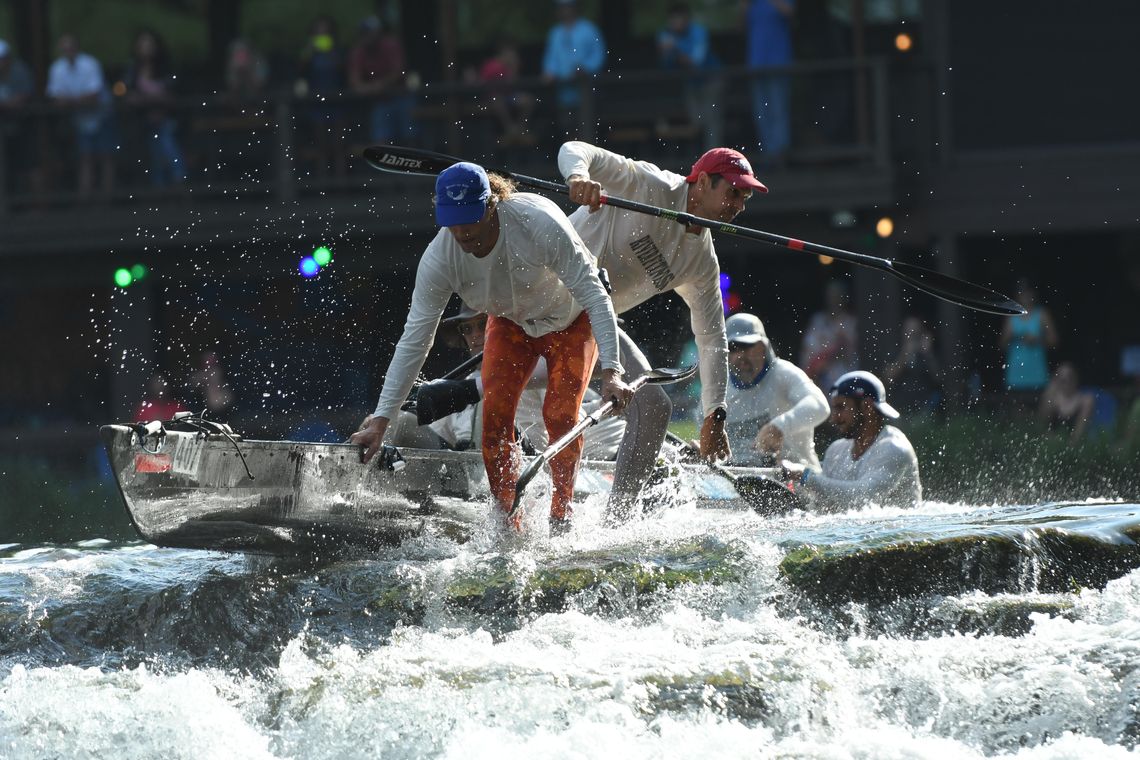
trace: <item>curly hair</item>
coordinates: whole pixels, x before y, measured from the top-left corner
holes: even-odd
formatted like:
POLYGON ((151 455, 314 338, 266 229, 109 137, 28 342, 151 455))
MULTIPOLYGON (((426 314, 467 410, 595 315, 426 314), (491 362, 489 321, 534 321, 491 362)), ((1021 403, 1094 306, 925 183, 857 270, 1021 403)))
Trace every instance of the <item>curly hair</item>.
POLYGON ((488 172, 487 174, 493 198, 499 201, 503 201, 511 197, 517 190, 517 183, 513 180, 493 172, 488 172))

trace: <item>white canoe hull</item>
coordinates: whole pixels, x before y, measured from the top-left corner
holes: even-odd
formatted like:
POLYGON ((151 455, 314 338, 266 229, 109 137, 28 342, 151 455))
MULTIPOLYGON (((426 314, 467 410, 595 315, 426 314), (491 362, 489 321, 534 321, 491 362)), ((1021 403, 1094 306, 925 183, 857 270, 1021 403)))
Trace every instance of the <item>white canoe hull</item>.
MULTIPOLYGON (((425 531, 441 532, 462 540, 484 515, 488 489, 480 453, 401 448, 404 466, 397 471, 378 463, 361 464, 359 447, 341 444, 230 439, 222 435, 180 430, 170 424, 159 436, 140 437, 137 425, 106 425, 100 430, 124 503, 140 536, 156 545, 281 554, 308 552, 332 547, 389 545, 425 531)), ((676 482, 679 494, 707 507, 748 508, 727 477, 700 465, 674 465, 669 477, 676 482)), ((612 462, 584 461, 576 483, 576 498, 608 493, 614 468, 612 462)), ((771 481, 773 497, 784 509, 794 505, 794 495, 771 481)), ((734 473, 749 473, 746 468, 733 468, 734 473)))

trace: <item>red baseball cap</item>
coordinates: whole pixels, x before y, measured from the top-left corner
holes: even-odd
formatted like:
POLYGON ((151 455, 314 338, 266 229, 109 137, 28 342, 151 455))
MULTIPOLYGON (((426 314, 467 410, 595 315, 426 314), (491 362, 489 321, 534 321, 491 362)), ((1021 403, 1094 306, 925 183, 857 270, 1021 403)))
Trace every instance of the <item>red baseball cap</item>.
POLYGON ((735 188, 747 188, 766 193, 769 189, 756 178, 750 164, 743 154, 731 148, 720 147, 712 149, 703 154, 694 164, 686 180, 690 183, 696 182, 701 172, 724 176, 735 188))

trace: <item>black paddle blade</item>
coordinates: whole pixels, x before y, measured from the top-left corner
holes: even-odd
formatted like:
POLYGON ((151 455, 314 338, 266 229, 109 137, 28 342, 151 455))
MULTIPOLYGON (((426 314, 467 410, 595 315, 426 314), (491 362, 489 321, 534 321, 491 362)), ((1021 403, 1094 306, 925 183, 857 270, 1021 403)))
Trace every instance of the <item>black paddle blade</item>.
POLYGON ((544 465, 549 459, 541 454, 530 461, 530 462, 521 472, 516 484, 515 498, 508 513, 509 516, 513 516, 518 509, 520 505, 524 491, 534 477, 538 475, 544 465))
POLYGON ((733 486, 742 499, 757 512, 766 516, 778 516, 803 507, 800 498, 786 486, 776 481, 764 477, 749 475, 742 475, 735 478, 733 486))
POLYGON ((1026 309, 1015 301, 1001 294, 975 284, 915 265, 897 261, 887 261, 887 269, 902 280, 915 287, 937 297, 952 303, 988 313, 999 315, 1020 315, 1026 313, 1026 309))
POLYGON ((405 174, 437 175, 447 168, 463 160, 458 158, 425 150, 387 145, 366 147, 362 153, 364 160, 374 168, 390 172, 405 174))
POLYGON ((418 389, 416 399, 417 423, 422 426, 456 413, 481 400, 475 379, 459 380, 440 379, 421 385, 418 389))

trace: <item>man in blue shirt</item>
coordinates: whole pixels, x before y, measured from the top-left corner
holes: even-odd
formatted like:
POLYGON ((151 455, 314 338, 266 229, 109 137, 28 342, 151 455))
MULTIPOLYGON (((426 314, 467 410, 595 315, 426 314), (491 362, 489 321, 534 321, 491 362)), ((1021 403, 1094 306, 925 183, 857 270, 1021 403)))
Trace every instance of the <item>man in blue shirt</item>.
POLYGON ((693 20, 689 6, 683 2, 677 2, 670 6, 666 26, 659 31, 657 38, 660 62, 663 68, 693 72, 685 81, 685 98, 687 115, 691 124, 702 128, 706 149, 722 144, 720 111, 716 106, 720 89, 720 78, 708 73, 719 66, 719 62, 710 50, 708 30, 704 25, 693 20))
POLYGON ((577 128, 576 112, 580 104, 578 79, 600 72, 605 62, 605 46, 600 31, 593 23, 580 17, 576 0, 558 0, 558 22, 549 31, 543 61, 543 80, 549 83, 554 82, 560 84, 556 89, 556 104, 560 126, 577 128))
MULTIPOLYGON (((747 34, 747 65, 751 68, 762 68, 788 66, 792 61, 790 24, 794 9, 794 0, 750 0, 746 6, 745 19, 747 34)), ((757 133, 765 163, 778 164, 783 162, 790 142, 790 84, 788 75, 779 73, 762 73, 753 77, 752 84, 753 110, 757 133)))
POLYGON ((30 158, 33 141, 27 138, 31 133, 28 120, 24 116, 24 109, 34 90, 34 81, 31 71, 25 63, 15 56, 14 52, 5 40, 0 39, 0 144, 0 149, 7 164, 7 190, 16 189, 18 178, 35 165, 30 158))

